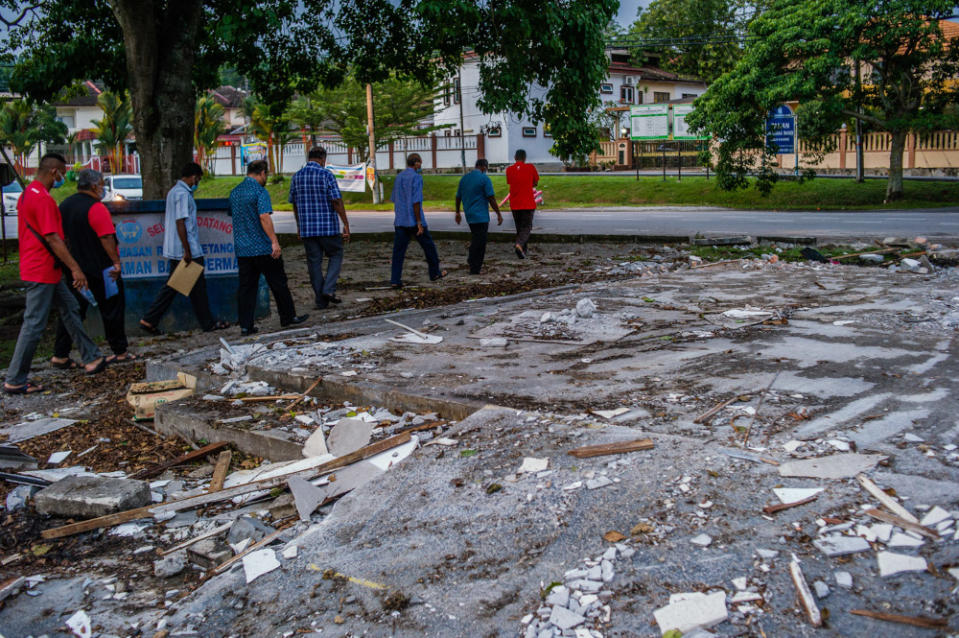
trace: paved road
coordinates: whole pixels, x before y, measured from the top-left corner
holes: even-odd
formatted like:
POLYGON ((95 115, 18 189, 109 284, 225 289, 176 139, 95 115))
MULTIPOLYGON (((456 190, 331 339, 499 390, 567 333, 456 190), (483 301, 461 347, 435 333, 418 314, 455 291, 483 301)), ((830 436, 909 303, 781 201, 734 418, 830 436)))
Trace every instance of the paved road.
MULTIPOLYGON (((935 209, 852 212, 814 212, 743 211, 698 207, 651 207, 641 208, 544 209, 536 214, 534 233, 692 236, 697 234, 714 235, 791 236, 816 237, 875 237, 921 235, 932 237, 959 237, 959 207, 935 209)), ((359 233, 392 231, 393 214, 385 211, 350 211, 352 232, 359 233)), ((426 212, 430 227, 433 231, 469 230, 465 224, 456 226, 452 212, 426 212)), ((281 212, 274 214, 274 222, 278 233, 296 233, 292 212, 281 212)), ((5 219, 8 237, 16 237, 16 217, 5 219)), ((512 218, 507 214, 502 228, 493 226, 492 231, 513 232, 512 218)))
MULTIPOLYGON (((874 237, 920 235, 935 237, 959 237, 959 208, 870 212, 800 212, 744 211, 710 208, 676 207, 656 207, 652 208, 614 208, 543 210, 536 213, 534 232, 564 234, 653 235, 742 235, 830 237, 874 237)), ((358 233, 392 230, 392 212, 349 212, 352 231, 358 233)), ((456 226, 451 212, 426 212, 430 228, 435 231, 468 230, 465 225, 456 226)), ((280 233, 294 233, 295 227, 291 213, 275 213, 275 225, 280 233)), ((491 231, 513 232, 512 217, 507 213, 502 227, 491 226, 491 231)))

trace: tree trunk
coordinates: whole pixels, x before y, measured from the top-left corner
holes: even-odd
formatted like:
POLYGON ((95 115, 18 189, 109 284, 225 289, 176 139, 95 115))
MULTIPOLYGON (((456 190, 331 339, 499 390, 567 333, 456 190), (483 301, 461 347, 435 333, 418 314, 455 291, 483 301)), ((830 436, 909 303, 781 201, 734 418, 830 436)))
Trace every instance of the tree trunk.
POLYGON ((133 125, 141 160, 144 199, 162 199, 179 177, 181 168, 192 160, 193 150, 195 98, 192 81, 196 43, 202 12, 202 3, 189 0, 170 0, 163 9, 161 3, 150 0, 110 0, 110 5, 123 33, 128 83, 133 107, 133 125))
POLYGON ((888 178, 885 199, 886 202, 903 199, 903 157, 907 135, 907 131, 893 131, 891 140, 888 178))

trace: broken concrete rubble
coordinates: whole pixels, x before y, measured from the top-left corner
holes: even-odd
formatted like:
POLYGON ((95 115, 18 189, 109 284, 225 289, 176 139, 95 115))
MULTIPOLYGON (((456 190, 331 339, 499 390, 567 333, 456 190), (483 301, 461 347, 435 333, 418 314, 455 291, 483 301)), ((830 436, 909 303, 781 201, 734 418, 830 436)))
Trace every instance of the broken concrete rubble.
POLYGON ((136 508, 149 504, 151 500, 149 484, 139 481, 124 479, 89 476, 69 476, 40 491, 33 497, 37 511, 43 514, 85 519, 103 516, 117 512, 136 508))

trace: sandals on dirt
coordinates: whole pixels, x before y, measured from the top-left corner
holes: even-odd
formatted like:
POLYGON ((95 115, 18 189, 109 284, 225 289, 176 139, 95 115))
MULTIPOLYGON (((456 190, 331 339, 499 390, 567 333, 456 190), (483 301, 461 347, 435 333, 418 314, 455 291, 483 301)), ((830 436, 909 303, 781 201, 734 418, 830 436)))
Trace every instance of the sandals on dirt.
POLYGON ((147 323, 141 319, 139 322, 139 327, 146 332, 152 335, 157 336, 161 335, 162 331, 156 326, 151 325, 147 323))
POLYGON ((119 355, 110 355, 107 359, 108 364, 123 363, 131 361, 136 361, 140 359, 138 355, 128 352, 126 352, 119 355))
POLYGON ((80 364, 68 357, 65 361, 55 361, 52 359, 50 360, 50 364, 53 368, 63 370, 70 370, 79 368, 80 364))
POLYGON ((225 329, 230 327, 230 324, 225 321, 221 320, 216 322, 209 328, 204 330, 204 332, 209 332, 221 330, 225 329))
POLYGON ((3 386, 3 392, 12 395, 24 395, 42 392, 46 391, 43 385, 28 382, 21 386, 9 386, 5 384, 3 386))
POLYGON ((92 369, 85 369, 85 373, 89 376, 97 375, 107 368, 108 362, 106 357, 101 357, 99 363, 92 369))
POLYGON ((437 281, 447 276, 448 275, 448 271, 444 270, 438 275, 434 277, 431 277, 431 281, 437 281))

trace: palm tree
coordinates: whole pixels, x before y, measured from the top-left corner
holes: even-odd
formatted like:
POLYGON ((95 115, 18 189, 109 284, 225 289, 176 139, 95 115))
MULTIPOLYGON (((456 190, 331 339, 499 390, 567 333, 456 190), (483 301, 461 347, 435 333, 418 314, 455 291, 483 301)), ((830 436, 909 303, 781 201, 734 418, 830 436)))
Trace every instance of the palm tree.
POLYGON ((0 111, 0 144, 11 146, 20 170, 25 167, 26 158, 39 142, 62 143, 67 133, 67 127, 57 119, 54 107, 47 105, 35 105, 23 100, 15 100, 5 103, 0 111))
POLYGON ((213 173, 213 154, 218 144, 216 139, 225 132, 226 125, 222 118, 226 111, 211 95, 204 95, 197 100, 195 112, 195 131, 194 142, 197 153, 198 163, 206 169, 208 173, 213 173))
POLYGON ((108 155, 111 171, 115 173, 122 172, 123 145, 127 137, 133 130, 131 122, 132 116, 132 111, 128 95, 119 95, 105 90, 98 97, 97 102, 104 114, 103 119, 91 121, 94 126, 92 130, 96 134, 98 141, 96 148, 99 153, 104 153, 108 155))
POLYGON ((249 130, 260 139, 266 141, 269 167, 271 173, 278 175, 282 172, 282 150, 285 145, 295 138, 295 134, 290 128, 290 120, 283 105, 272 105, 262 102, 251 96, 245 100, 243 108, 244 115, 250 119, 249 130))
POLYGON ((316 135, 322 128, 325 117, 322 103, 315 96, 305 95, 299 97, 292 103, 287 112, 289 119, 304 132, 303 141, 306 142, 306 131, 309 131, 309 149, 316 145, 316 135))

